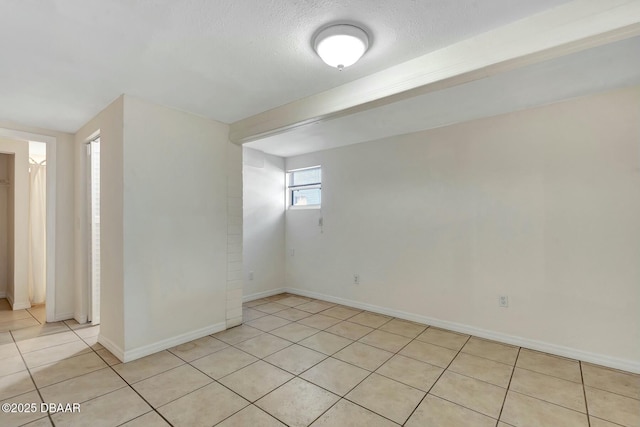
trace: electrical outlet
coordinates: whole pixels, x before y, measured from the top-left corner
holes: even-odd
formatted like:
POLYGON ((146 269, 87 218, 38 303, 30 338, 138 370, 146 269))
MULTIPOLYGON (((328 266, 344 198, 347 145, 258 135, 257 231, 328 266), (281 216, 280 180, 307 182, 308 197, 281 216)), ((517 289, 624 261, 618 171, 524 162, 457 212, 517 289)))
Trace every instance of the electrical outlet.
POLYGON ((507 308, 509 304, 508 297, 507 295, 503 295, 499 296, 499 306, 505 308, 507 308))
POLYGON ((290 256, 293 257, 295 256, 295 249, 290 249, 290 256))
POLYGON ((353 279, 353 283, 356 284, 360 284, 360 278, 359 274, 355 273, 357 274, 354 274, 353 279))
POLYGON ((252 280, 254 280, 254 273, 255 272, 251 271, 249 273, 249 278, 250 282, 252 280))

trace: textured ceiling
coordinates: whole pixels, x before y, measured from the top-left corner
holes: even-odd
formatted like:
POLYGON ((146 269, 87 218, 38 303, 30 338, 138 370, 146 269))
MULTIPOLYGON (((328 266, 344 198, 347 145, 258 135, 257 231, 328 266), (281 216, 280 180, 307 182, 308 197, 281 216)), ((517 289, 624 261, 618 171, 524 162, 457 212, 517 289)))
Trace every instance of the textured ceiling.
POLYGON ((562 0, 386 0, 180 0, 1 0, 0 10, 0 119, 53 129, 74 132, 120 94, 125 93, 228 123, 328 89, 566 2, 562 0), (372 39, 370 50, 358 64, 342 72, 326 67, 311 49, 311 37, 319 27, 335 21, 357 23, 368 31, 372 39))

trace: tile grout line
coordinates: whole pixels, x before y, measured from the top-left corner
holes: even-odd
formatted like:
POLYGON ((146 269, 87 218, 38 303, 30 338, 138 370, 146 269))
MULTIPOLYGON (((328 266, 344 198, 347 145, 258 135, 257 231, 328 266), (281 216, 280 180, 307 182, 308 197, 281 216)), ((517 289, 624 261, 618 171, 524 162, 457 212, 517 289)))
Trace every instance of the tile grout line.
MULTIPOLYGON (((469 341, 472 338, 470 334, 465 342, 457 352, 455 356, 451 360, 447 366, 440 374, 437 379, 436 379, 420 401, 409 415, 403 424, 404 426, 413 415, 417 409, 422 403, 430 393, 440 379, 449 368, 453 362, 458 356, 461 352, 464 347, 469 341)), ((431 327, 430 324, 427 329, 431 327)), ((440 396, 435 396, 438 397, 440 396)), ((458 405, 461 406, 463 405, 458 405)))
MULTIPOLYGON (((111 365, 102 358, 92 346, 88 346, 94 354, 98 357, 119 377, 123 380, 127 387, 131 389, 135 393, 154 411, 166 422, 173 427, 173 425, 160 413, 139 393, 133 388, 131 384, 122 377, 113 367, 115 365, 111 365)), ((109 394, 122 389, 126 387, 120 388, 88 400, 87 402, 109 394)), ((74 333, 77 336, 84 342, 82 338, 75 330, 70 328, 74 333)), ((138 417, 135 417, 131 419, 124 422, 126 423, 138 417)), ((140 415, 140 416, 144 415, 149 412, 145 412, 145 413, 140 415)), ((95 326, 100 326, 98 325, 92 325, 95 326)))
POLYGON ((500 420, 506 401, 508 394, 510 390, 511 383, 514 375, 520 353, 522 349, 522 347, 518 347, 518 351, 513 366, 509 381, 506 388, 505 394, 502 405, 500 411, 498 415, 498 422, 500 422, 500 420))
MULTIPOLYGON (((28 373, 37 393, 40 398, 42 403, 46 403, 41 393, 40 389, 36 383, 30 368, 27 364, 23 354, 18 345, 14 335, 13 331, 9 331, 11 337, 20 355, 24 365, 28 373)), ((49 410, 47 410, 47 416, 49 420, 53 427, 55 427, 55 424, 49 410)), ((64 323, 66 327, 70 329, 66 323, 64 323)))
POLYGON ((582 385, 583 395, 585 403, 585 408, 588 426, 590 427, 591 426, 589 410, 588 403, 586 395, 586 387, 584 381, 584 376, 582 367, 582 363, 583 362, 579 361, 580 375, 581 375, 582 385))

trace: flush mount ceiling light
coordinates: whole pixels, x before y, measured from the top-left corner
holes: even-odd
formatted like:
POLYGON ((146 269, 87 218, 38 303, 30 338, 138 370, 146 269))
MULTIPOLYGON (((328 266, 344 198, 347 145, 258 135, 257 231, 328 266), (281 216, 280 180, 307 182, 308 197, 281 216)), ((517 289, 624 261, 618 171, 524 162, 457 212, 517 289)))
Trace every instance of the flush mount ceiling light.
POLYGON ((344 68, 352 65, 358 61, 367 50, 369 42, 368 37, 366 32, 360 28, 352 25, 342 24, 338 24, 325 28, 317 34, 314 40, 314 49, 323 61, 330 66, 338 68, 340 71, 344 68))

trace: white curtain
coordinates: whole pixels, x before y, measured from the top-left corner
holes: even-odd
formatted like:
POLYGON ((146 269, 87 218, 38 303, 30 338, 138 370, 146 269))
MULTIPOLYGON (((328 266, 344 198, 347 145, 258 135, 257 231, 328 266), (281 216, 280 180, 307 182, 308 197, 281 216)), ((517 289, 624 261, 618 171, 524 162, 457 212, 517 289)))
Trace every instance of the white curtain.
POLYGON ((30 160, 30 192, 29 225, 29 243, 28 288, 29 297, 32 304, 40 304, 45 303, 46 297, 46 168, 45 161, 40 163, 30 160))

